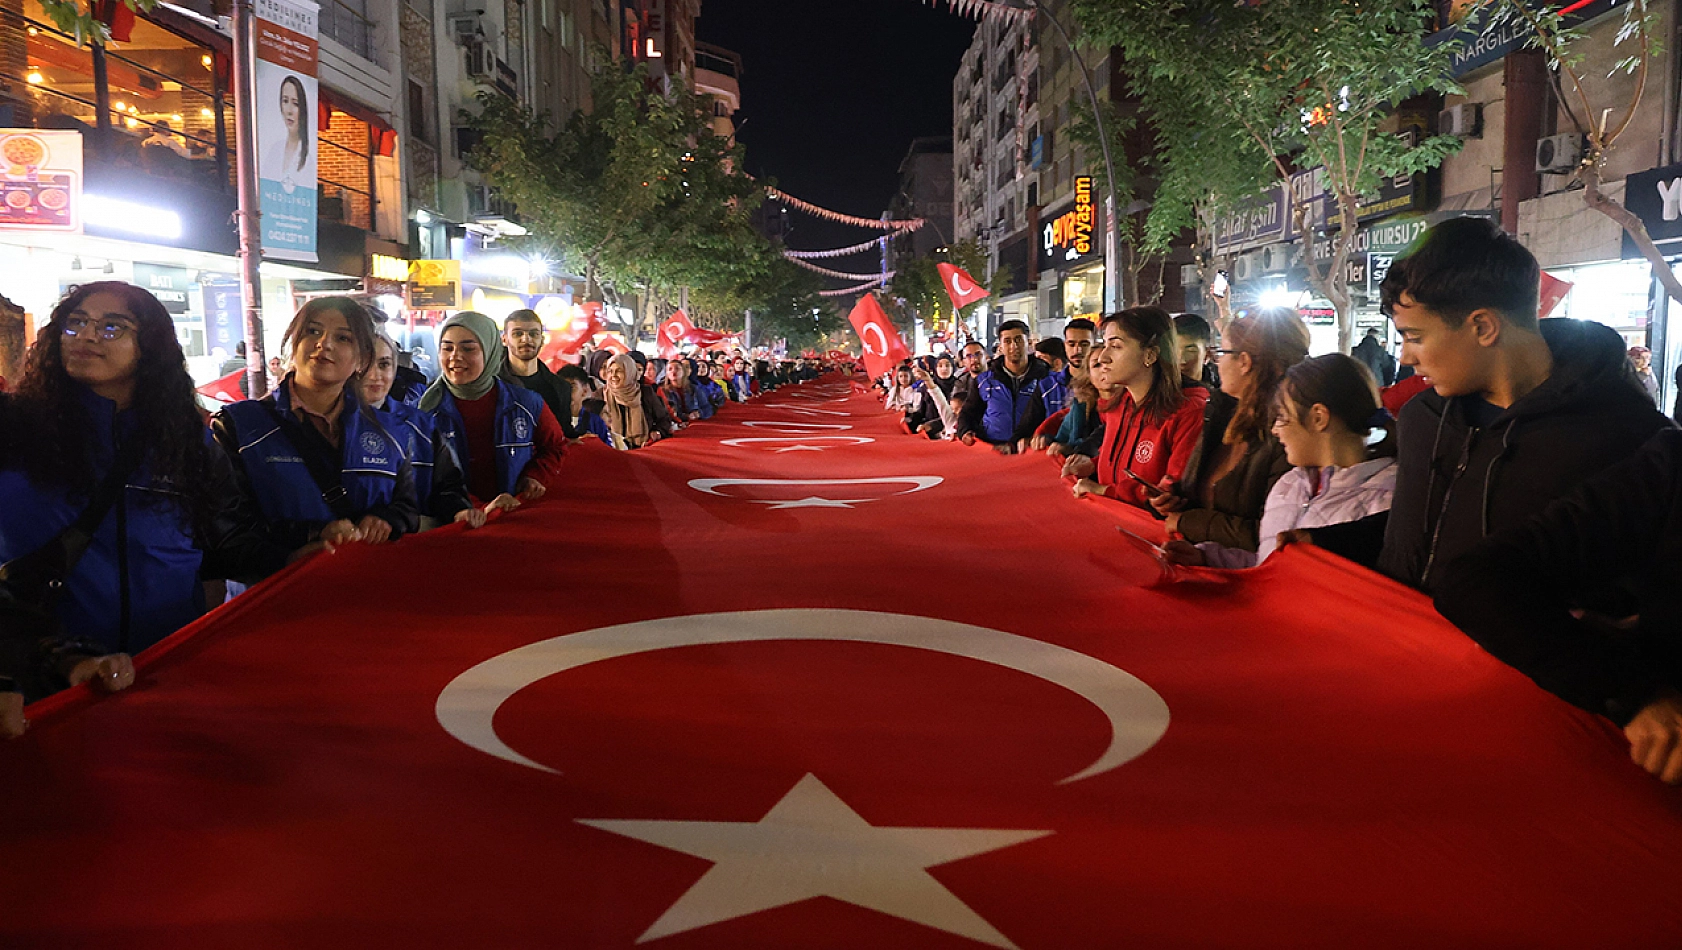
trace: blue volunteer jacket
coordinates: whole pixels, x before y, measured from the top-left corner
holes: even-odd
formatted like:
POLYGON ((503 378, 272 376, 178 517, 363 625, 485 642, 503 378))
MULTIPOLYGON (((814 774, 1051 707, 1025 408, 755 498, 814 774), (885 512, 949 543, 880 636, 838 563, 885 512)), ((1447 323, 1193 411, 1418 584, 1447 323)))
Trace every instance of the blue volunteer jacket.
POLYGON ((1046 415, 1040 387, 1049 372, 1047 364, 1036 358, 1029 357, 1027 370, 1021 378, 1013 378, 1005 371, 1002 357, 994 359, 987 370, 977 376, 960 415, 958 434, 973 433, 983 441, 994 444, 1004 444, 1028 437, 1046 415))
MULTIPOLYGON (((90 545, 69 576, 55 610, 69 635, 93 640, 111 652, 139 652, 191 621, 204 611, 199 569, 202 561, 186 511, 169 497, 178 494, 178 487, 154 480, 143 463, 128 479, 112 508, 96 529, 90 545)), ((88 498, 71 499, 62 487, 37 485, 19 468, 0 467, 0 564, 34 552, 67 528, 87 508, 88 498)), ((96 486, 104 479, 114 460, 118 438, 136 438, 137 420, 133 411, 117 412, 115 404, 78 384, 72 384, 90 419, 89 442, 96 486)))
MULTIPOLYGON (((496 464, 498 492, 513 494, 521 473, 534 456, 538 422, 545 407, 541 395, 499 379, 496 383, 495 442, 497 453, 496 464)), ((455 454, 464 472, 471 470, 465 424, 453 395, 446 388, 441 402, 432 412, 445 442, 455 454)))
POLYGON ((728 398, 717 381, 710 378, 702 379, 692 377, 692 387, 700 393, 699 408, 702 419, 710 419, 724 404, 728 398))
POLYGON ((1050 373, 1038 383, 1038 391, 1044 407, 1044 415, 1048 417, 1062 411, 1069 403, 1070 379, 1070 372, 1066 369, 1050 373))
MULTIPOLYGON (((219 440, 243 469, 259 508, 287 545, 306 544, 314 530, 338 517, 327 503, 298 450, 271 414, 269 406, 299 425, 310 425, 290 407, 290 385, 283 384, 261 400, 246 400, 226 406, 213 421, 219 440)), ((417 528, 418 510, 414 471, 398 439, 401 428, 397 417, 378 410, 358 411, 352 394, 347 387, 340 478, 346 501, 357 518, 373 513, 393 524, 393 538, 417 528)))

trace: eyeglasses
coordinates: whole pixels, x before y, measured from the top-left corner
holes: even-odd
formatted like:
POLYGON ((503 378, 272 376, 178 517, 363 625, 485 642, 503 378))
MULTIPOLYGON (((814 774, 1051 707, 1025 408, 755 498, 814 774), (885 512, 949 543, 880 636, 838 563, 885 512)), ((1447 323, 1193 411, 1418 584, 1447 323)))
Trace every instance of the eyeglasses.
POLYGON ((90 338, 94 336, 105 342, 111 342, 121 339, 133 329, 129 324, 112 320, 98 322, 88 317, 74 315, 66 318, 62 327, 63 336, 73 338, 90 338))
POLYGON ((1220 348, 1211 348, 1210 352, 1217 357, 1226 356, 1234 356, 1239 354, 1241 350, 1220 348))

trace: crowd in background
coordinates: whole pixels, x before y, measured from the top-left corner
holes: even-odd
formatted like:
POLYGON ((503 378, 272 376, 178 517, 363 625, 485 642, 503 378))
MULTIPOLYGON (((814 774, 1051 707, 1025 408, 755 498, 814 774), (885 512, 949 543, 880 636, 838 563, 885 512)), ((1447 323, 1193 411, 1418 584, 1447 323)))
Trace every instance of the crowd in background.
POLYGON ((1156 551, 1167 564, 1241 569, 1258 566, 1287 544, 1315 544, 1433 596, 1438 610, 1491 653, 1563 699, 1623 726, 1635 762, 1669 783, 1682 783, 1682 431, 1659 410, 1649 353, 1600 323, 1538 317, 1540 270, 1530 252, 1491 222, 1464 217, 1434 226, 1394 262, 1382 284, 1382 307, 1402 341, 1399 361, 1371 333, 1349 353, 1309 357, 1310 330, 1292 309, 1262 309, 1212 327, 1203 317, 1142 307, 1066 324, 1061 338, 1030 343, 1027 325, 1015 319, 1000 323, 993 352, 972 341, 954 355, 919 356, 877 382, 886 406, 915 437, 989 445, 1001 453, 1045 452, 1075 496, 1103 496, 1161 519, 1169 540, 1156 551))
POLYGON ((0 736, 16 736, 25 729, 24 703, 83 682, 118 691, 134 681, 132 655, 151 647, 219 602, 301 558, 348 543, 387 544, 446 523, 473 529, 552 490, 568 444, 593 438, 626 451, 647 446, 714 414, 725 403, 819 375, 814 360, 749 360, 741 351, 654 361, 637 352, 586 351, 580 363, 551 367, 538 358, 547 334, 537 313, 516 310, 500 327, 482 313, 460 311, 438 325, 438 374, 428 379, 355 298, 321 296, 302 306, 285 329, 270 394, 207 410, 188 373, 172 320, 164 305, 139 286, 107 280, 75 287, 58 303, 30 350, 21 380, 0 398, 0 736))

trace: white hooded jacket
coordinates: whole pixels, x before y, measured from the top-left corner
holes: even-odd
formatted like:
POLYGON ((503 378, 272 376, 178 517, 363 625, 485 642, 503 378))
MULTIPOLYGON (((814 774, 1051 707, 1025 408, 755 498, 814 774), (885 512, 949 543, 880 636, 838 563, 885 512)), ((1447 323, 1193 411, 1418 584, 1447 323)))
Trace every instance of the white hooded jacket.
POLYGON ((1278 533, 1298 529, 1308 529, 1356 521, 1390 508, 1395 486, 1397 466, 1394 458, 1378 458, 1343 469, 1331 467, 1319 469, 1297 467, 1282 476, 1269 493, 1260 525, 1258 551, 1251 552, 1207 542, 1198 545, 1209 567, 1244 568, 1256 566, 1274 552, 1278 533))

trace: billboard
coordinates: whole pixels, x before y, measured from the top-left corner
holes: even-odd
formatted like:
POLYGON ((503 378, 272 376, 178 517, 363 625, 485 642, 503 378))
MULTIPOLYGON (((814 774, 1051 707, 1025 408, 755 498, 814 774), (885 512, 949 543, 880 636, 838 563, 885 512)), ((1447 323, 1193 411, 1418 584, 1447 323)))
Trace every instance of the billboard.
POLYGON ((270 259, 317 262, 317 115, 318 93, 317 4, 311 0, 256 0, 256 31, 255 108, 258 153, 262 251, 270 259))

